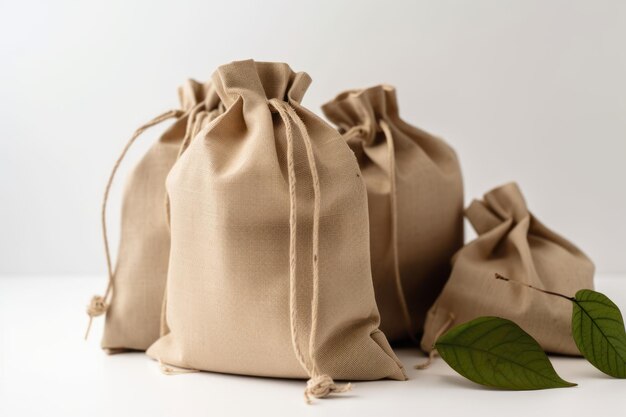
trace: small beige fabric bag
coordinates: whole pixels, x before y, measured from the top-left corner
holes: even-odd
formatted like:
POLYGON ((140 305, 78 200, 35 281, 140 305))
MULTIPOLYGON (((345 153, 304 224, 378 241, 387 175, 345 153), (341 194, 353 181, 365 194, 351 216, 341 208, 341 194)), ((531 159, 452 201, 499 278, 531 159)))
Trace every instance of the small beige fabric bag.
POLYGON ((332 127, 299 104, 311 80, 306 73, 294 73, 287 64, 247 61, 235 62, 219 67, 212 77, 216 90, 227 110, 197 136, 167 178, 167 188, 171 204, 172 243, 166 296, 164 336, 148 349, 148 355, 175 367, 246 375, 310 379, 305 396, 321 397, 346 388, 335 385, 332 378, 344 380, 405 379, 404 371, 379 327, 369 262, 366 194, 355 158, 339 134, 332 127))
POLYGON ((106 321, 101 346, 113 352, 126 349, 146 350, 159 336, 161 305, 166 281, 169 257, 170 238, 166 208, 165 179, 171 168, 193 135, 220 112, 219 100, 210 83, 202 84, 191 79, 178 89, 182 110, 173 110, 157 117, 137 130, 123 151, 114 168, 105 192, 102 216, 109 280, 109 285, 103 297, 95 296, 88 308, 89 319, 106 312, 106 321), (106 232, 106 203, 113 178, 129 147, 144 130, 170 118, 177 119, 147 152, 128 177, 123 198, 119 252, 115 269, 112 269, 106 232))
POLYGON ((371 261, 376 298, 381 317, 381 330, 393 341, 410 337, 419 344, 414 334, 421 332, 426 314, 448 278, 450 270, 449 259, 463 245, 463 191, 461 171, 455 151, 442 140, 404 122, 399 115, 395 88, 388 86, 381 85, 370 88, 346 91, 322 107, 325 115, 337 125, 357 157, 367 189, 369 206, 371 261))
POLYGON ((429 312, 422 341, 422 349, 430 351, 439 334, 451 325, 463 323, 481 316, 497 316, 513 320, 536 339, 545 350, 555 353, 575 355, 579 354, 571 335, 571 322, 572 306, 570 301, 512 283, 495 279, 495 273, 535 287, 571 296, 579 289, 593 289, 594 264, 578 248, 540 223, 528 210, 520 189, 515 183, 509 183, 487 193, 482 201, 476 200, 467 208, 466 215, 479 236, 459 251, 454 257, 452 274, 442 293, 429 312))

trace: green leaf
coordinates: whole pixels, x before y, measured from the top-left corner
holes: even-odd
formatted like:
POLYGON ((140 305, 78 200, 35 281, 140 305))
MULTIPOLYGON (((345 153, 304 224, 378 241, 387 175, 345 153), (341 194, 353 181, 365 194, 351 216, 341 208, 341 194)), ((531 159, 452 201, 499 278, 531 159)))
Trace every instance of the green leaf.
POLYGON ((605 295, 588 289, 578 290, 573 301, 572 332, 576 345, 585 358, 599 370, 611 376, 619 378, 626 378, 626 333, 621 312, 617 306, 605 295))
POLYGON ((540 346, 531 336, 510 320, 496 317, 481 317, 453 328, 439 338, 434 344, 440 355, 455 371, 474 382, 487 386, 515 390, 530 390, 576 386, 559 377, 548 358, 540 346))

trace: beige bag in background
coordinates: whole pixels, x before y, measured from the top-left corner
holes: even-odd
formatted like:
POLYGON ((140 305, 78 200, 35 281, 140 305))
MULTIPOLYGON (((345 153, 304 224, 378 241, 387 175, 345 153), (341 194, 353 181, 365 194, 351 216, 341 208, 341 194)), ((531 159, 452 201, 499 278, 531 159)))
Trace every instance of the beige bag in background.
POLYGON ((106 189, 102 215, 109 280, 109 285, 104 297, 94 296, 88 310, 90 318, 107 312, 102 347, 111 351, 130 349, 145 350, 159 337, 161 308, 168 268, 170 239, 166 207, 165 178, 194 133, 219 113, 218 98, 210 84, 203 84, 190 80, 178 89, 182 110, 174 110, 159 116, 136 131, 116 163, 106 189), (121 229, 119 250, 115 270, 112 270, 106 231, 106 202, 113 178, 122 159, 133 142, 144 130, 169 118, 177 118, 174 123, 147 152, 129 176, 125 189, 121 217, 121 229))
POLYGON ((442 140, 412 126, 400 119, 394 87, 380 85, 369 89, 346 91, 322 107, 325 115, 338 126, 357 158, 367 189, 369 206, 371 261, 376 298, 381 317, 381 330, 393 341, 410 337, 418 343, 415 334, 421 331, 428 310, 445 284, 450 272, 450 258, 463 245, 463 191, 461 171, 455 152, 442 140))
POLYGON ((425 351, 431 350, 439 334, 451 326, 469 321, 480 316, 496 316, 510 319, 519 325, 539 342, 542 347, 549 352, 575 355, 579 354, 571 335, 572 306, 570 301, 512 283, 494 279, 496 272, 508 278, 543 289, 573 296, 581 288, 593 289, 594 266, 587 256, 569 242, 544 226, 529 212, 520 190, 516 183, 510 183, 488 192, 482 201, 475 200, 466 210, 466 214, 479 236, 463 248, 455 255, 452 274, 442 293, 428 314, 422 346, 425 351))
POLYGON ((168 365, 184 368, 246 375, 310 379, 305 393, 307 399, 345 390, 345 386, 334 385, 333 378, 343 380, 406 379, 404 370, 378 326, 379 322, 369 264, 366 193, 355 158, 339 134, 332 127, 299 104, 311 81, 307 73, 294 73, 286 63, 257 63, 251 60, 222 65, 213 75, 213 83, 227 111, 199 134, 168 176, 167 188, 171 204, 171 227, 172 243, 166 297, 164 336, 148 349, 149 355, 168 365))

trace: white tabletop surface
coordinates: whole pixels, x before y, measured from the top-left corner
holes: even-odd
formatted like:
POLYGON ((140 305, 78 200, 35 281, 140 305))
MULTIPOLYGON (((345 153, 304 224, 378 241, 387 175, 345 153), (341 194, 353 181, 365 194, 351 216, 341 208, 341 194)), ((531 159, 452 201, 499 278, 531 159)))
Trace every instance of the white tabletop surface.
MULTIPOLYGON (((569 416, 623 415, 626 380, 613 379, 599 372, 583 359, 552 357, 556 370, 565 379, 580 384, 575 388, 522 392, 503 391, 484 388, 456 375, 440 358, 426 371, 413 370, 413 365, 423 360, 423 355, 413 348, 399 349, 397 353, 407 369, 411 380, 404 382, 392 381, 358 382, 350 393, 306 405, 303 400, 304 381, 295 381, 204 373, 167 376, 161 373, 156 363, 140 352, 108 356, 98 348, 103 322, 102 317, 95 321, 90 340, 86 342, 82 339, 86 324, 85 305, 93 294, 101 291, 105 284, 104 278, 82 277, 0 277, 0 416, 9 417, 26 415, 47 416, 53 415, 90 417, 103 416, 221 416, 226 415, 283 416, 305 415, 370 416, 382 417, 390 415, 425 416, 526 416, 530 415, 569 416)), ((626 276, 604 276, 597 279, 597 290, 604 292, 626 311, 626 276)))

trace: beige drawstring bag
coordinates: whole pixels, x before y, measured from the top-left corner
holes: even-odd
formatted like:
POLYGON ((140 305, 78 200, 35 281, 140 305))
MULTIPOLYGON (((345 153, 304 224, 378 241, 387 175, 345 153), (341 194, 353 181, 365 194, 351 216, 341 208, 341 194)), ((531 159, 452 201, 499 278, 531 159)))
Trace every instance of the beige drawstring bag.
POLYGON ((430 351, 439 334, 452 325, 466 322, 480 316, 497 316, 513 320, 537 340, 544 349, 550 352, 574 355, 579 354, 571 335, 572 306, 570 301, 512 283, 494 279, 496 273, 516 281, 550 291, 572 296, 581 288, 593 289, 594 264, 578 248, 540 223, 528 210, 520 189, 515 183, 509 183, 487 193, 482 201, 475 200, 466 210, 466 215, 479 236, 459 251, 454 257, 452 274, 442 293, 429 312, 422 341, 422 349, 430 351))
POLYGON ((126 349, 145 350, 159 337, 160 314, 168 267, 170 239, 166 209, 165 178, 194 133, 219 113, 219 100, 210 84, 203 84, 190 80, 178 89, 182 110, 173 110, 157 117, 137 130, 124 149, 115 165, 106 188, 102 211, 102 222, 109 279, 108 286, 104 296, 94 296, 87 310, 90 319, 106 312, 106 321, 101 346, 112 352, 126 349), (116 172, 128 149, 140 134, 148 128, 170 118, 177 118, 174 123, 147 152, 129 176, 123 198, 119 252, 115 271, 112 267, 106 230, 106 205, 110 188, 116 172))
POLYGON ((197 136, 166 179, 171 206, 171 227, 172 243, 166 295, 163 336, 147 350, 149 355, 167 365, 191 369, 269 377, 310 378, 305 393, 307 399, 347 390, 332 380, 406 379, 404 370, 379 328, 369 261, 366 193, 355 158, 338 133, 332 127, 299 104, 311 81, 307 73, 294 73, 287 64, 255 62, 251 60, 221 65, 213 75, 214 87, 227 110, 197 136))
POLYGON ((408 336, 418 343, 415 334, 421 331, 428 310, 441 290, 449 275, 449 259, 463 245, 463 191, 461 171, 455 152, 442 140, 412 126, 400 119, 394 87, 382 86, 344 92, 322 107, 325 115, 337 125, 357 157, 367 189, 370 225, 371 265, 377 303, 381 316, 381 329, 390 340, 404 339, 408 336))

